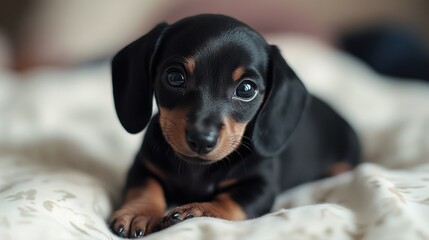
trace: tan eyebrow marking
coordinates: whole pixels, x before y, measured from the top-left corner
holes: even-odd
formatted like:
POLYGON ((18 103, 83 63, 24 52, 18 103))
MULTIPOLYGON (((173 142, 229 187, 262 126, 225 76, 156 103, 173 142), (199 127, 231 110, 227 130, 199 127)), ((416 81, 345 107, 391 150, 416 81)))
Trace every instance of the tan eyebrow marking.
POLYGON ((192 57, 184 59, 186 60, 184 64, 186 69, 191 76, 194 73, 195 69, 195 59, 192 57))
POLYGON ((232 78, 232 80, 235 81, 240 80, 243 75, 245 71, 244 67, 241 66, 237 68, 233 71, 232 78))

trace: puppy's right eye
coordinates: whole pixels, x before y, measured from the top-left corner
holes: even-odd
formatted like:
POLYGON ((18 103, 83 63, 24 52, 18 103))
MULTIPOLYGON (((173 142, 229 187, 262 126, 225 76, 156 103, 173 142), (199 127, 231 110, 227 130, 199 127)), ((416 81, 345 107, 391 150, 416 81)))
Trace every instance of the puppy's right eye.
POLYGON ((169 85, 173 87, 183 87, 185 83, 185 77, 183 73, 181 71, 177 70, 172 70, 167 73, 166 79, 169 85))

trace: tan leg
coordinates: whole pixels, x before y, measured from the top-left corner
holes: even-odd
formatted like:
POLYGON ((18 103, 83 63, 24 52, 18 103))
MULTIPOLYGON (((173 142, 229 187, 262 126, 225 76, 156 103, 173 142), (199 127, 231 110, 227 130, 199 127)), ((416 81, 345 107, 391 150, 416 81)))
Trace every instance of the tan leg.
POLYGON ((163 229, 180 222, 185 220, 196 217, 211 217, 224 219, 229 220, 242 220, 246 219, 246 215, 240 206, 231 198, 229 194, 225 193, 219 195, 212 201, 208 202, 196 203, 192 203, 180 206, 173 209, 166 214, 161 221, 160 227, 163 229))
POLYGON ((111 218, 111 229, 117 234, 122 237, 127 237, 131 238, 140 237, 148 234, 155 230, 155 228, 159 223, 164 213, 166 207, 166 203, 162 187, 159 182, 153 179, 148 179, 144 187, 129 189, 126 194, 125 201, 121 208, 114 212, 111 218))

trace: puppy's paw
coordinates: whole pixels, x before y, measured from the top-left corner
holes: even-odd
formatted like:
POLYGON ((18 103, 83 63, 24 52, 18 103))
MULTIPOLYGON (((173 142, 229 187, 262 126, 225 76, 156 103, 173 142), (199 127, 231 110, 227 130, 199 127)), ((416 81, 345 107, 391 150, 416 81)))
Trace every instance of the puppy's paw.
POLYGON ((110 225, 111 230, 117 235, 121 237, 132 238, 138 238, 144 236, 157 230, 160 220, 163 215, 149 211, 145 211, 133 209, 122 208, 114 212, 111 218, 110 225))
POLYGON ((210 203, 192 203, 177 207, 173 209, 162 218, 159 227, 160 229, 164 229, 168 227, 186 220, 197 217, 210 217, 221 218, 215 207, 210 203))

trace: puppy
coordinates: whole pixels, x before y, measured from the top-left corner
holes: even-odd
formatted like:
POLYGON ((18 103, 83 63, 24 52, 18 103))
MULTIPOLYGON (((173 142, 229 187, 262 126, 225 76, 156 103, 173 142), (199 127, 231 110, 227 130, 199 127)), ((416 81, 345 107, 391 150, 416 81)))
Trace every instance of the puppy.
POLYGON ((129 133, 137 133, 146 128, 146 132, 142 145, 128 174, 123 205, 113 213, 111 220, 111 230, 119 236, 136 238, 194 217, 212 217, 230 220, 242 220, 260 216, 270 211, 276 194, 294 186, 350 169, 359 162, 359 146, 357 136, 347 122, 321 100, 308 94, 303 84, 285 61, 277 47, 267 44, 262 36, 241 22, 223 15, 198 15, 181 20, 171 25, 164 23, 159 24, 148 33, 124 48, 114 58, 112 64, 113 92, 116 111, 122 125, 129 133), (160 111, 152 117, 152 104, 154 94, 160 111))

